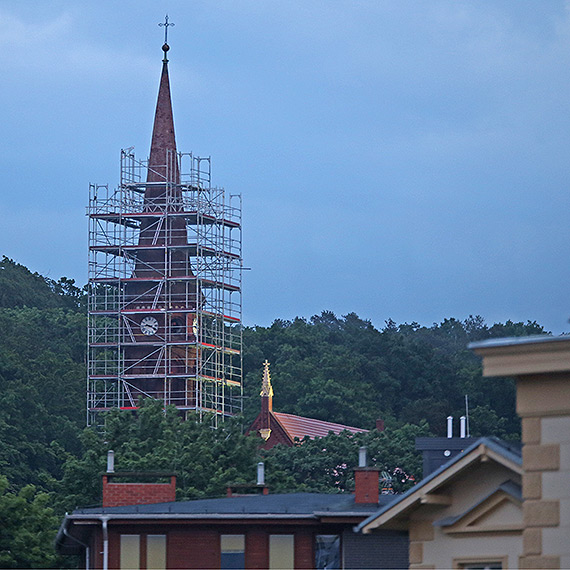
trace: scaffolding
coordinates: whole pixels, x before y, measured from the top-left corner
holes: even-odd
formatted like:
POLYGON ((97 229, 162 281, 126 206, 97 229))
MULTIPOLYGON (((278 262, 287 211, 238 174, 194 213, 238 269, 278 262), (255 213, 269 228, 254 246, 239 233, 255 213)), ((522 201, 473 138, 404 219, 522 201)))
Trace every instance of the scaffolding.
POLYGON ((241 195, 227 195, 223 189, 211 187, 211 159, 165 150, 164 164, 151 173, 147 161, 136 160, 132 147, 121 151, 121 177, 118 189, 109 189, 108 185, 91 184, 88 210, 89 224, 88 365, 87 408, 88 426, 101 423, 101 413, 114 408, 137 409, 141 398, 152 398, 174 406, 186 415, 194 413, 201 421, 208 417, 214 425, 242 410, 242 351, 241 300, 242 258, 241 247, 241 195))

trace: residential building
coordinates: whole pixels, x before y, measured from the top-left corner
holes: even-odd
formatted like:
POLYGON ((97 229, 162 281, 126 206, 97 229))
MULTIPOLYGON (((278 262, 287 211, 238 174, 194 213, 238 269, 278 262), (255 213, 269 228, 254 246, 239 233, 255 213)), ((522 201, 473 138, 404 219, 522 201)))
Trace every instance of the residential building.
POLYGON ((173 497, 173 482, 169 474, 152 474, 167 479, 162 483, 125 482, 125 478, 140 477, 140 474, 108 473, 103 476, 103 507, 78 509, 65 517, 57 537, 56 546, 61 554, 80 554, 86 569, 202 569, 240 568, 245 569, 343 569, 397 569, 408 565, 408 534, 399 530, 389 530, 371 535, 356 534, 352 529, 371 514, 395 499, 395 495, 379 495, 379 477, 377 468, 361 467, 355 471, 356 493, 334 494, 312 493, 270 494, 262 482, 256 486, 258 492, 252 495, 237 495, 231 490, 227 498, 160 502, 173 497), (144 505, 138 498, 144 493, 144 505))
POLYGON ((471 344, 470 348, 483 357, 483 370, 485 376, 511 376, 516 379, 517 397, 517 412, 522 420, 522 440, 524 445, 522 454, 523 478, 523 552, 518 564, 518 568, 570 568, 570 337, 539 336, 488 340, 471 344))
POLYGON ((523 522, 521 489, 522 467, 520 446, 506 443, 494 438, 480 438, 455 457, 431 473, 418 484, 360 524, 356 530, 368 534, 388 530, 409 532, 409 569, 479 569, 516 568, 522 549, 522 536, 523 522))
POLYGON ((517 412, 522 420, 522 451, 493 438, 482 438, 435 471, 406 493, 358 525, 357 530, 368 534, 387 529, 407 531, 409 535, 409 568, 520 569, 549 569, 570 568, 570 407, 570 337, 539 336, 494 339, 473 343, 469 347, 483 358, 483 375, 488 376, 515 377, 517 393, 517 412))

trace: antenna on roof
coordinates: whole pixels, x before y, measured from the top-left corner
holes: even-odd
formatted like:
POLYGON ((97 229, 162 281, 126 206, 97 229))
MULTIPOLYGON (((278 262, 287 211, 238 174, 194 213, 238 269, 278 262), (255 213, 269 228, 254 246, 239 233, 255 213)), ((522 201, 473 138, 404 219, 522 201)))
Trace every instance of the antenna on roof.
POLYGON ((465 413, 466 433, 466 437, 470 437, 469 415, 469 405, 468 396, 466 393, 465 398, 465 413))

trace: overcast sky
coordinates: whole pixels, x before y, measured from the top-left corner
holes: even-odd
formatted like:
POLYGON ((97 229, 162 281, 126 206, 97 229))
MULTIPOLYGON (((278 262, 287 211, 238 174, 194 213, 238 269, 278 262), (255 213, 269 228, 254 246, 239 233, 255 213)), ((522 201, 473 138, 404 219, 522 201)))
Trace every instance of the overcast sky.
POLYGON ((349 0, 172 0, 166 1, 0 0, 0 166, 0 252, 53 279, 68 275, 82 285, 87 281, 87 206, 89 182, 118 184, 120 148, 134 146, 139 157, 147 156, 162 58, 163 29, 157 25, 169 13, 170 73, 178 149, 212 157, 214 183, 242 196, 244 261, 244 323, 266 325, 278 318, 309 317, 326 309, 342 315, 352 311, 381 329, 386 319, 428 325, 446 318, 481 314, 488 323, 534 319, 556 334, 569 330, 570 236, 570 7, 566 1, 482 0, 349 0))

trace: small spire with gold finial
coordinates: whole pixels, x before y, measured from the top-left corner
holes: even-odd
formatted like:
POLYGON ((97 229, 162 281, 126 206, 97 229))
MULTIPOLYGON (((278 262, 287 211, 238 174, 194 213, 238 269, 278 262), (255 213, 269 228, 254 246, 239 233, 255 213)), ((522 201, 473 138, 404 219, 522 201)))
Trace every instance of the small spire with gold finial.
POLYGON ((260 394, 261 398, 261 413, 260 415, 262 424, 260 429, 258 431, 264 441, 267 441, 271 434, 271 429, 270 425, 271 421, 272 405, 273 392, 269 369, 270 364, 266 358, 263 364, 264 368, 262 386, 260 394))
POLYGON ((167 39, 168 27, 170 26, 174 26, 175 24, 174 23, 170 23, 169 20, 168 15, 166 14, 164 23, 159 23, 158 25, 165 28, 164 45, 163 43, 162 49, 164 53, 164 57, 163 62, 168 62, 167 56, 167 52, 168 52, 170 48, 168 44, 167 39))
POLYGON ((266 359, 263 364, 264 368, 262 384, 262 388, 260 394, 263 398, 263 396, 271 398, 273 397, 273 392, 270 375, 269 368, 270 364, 266 359))

